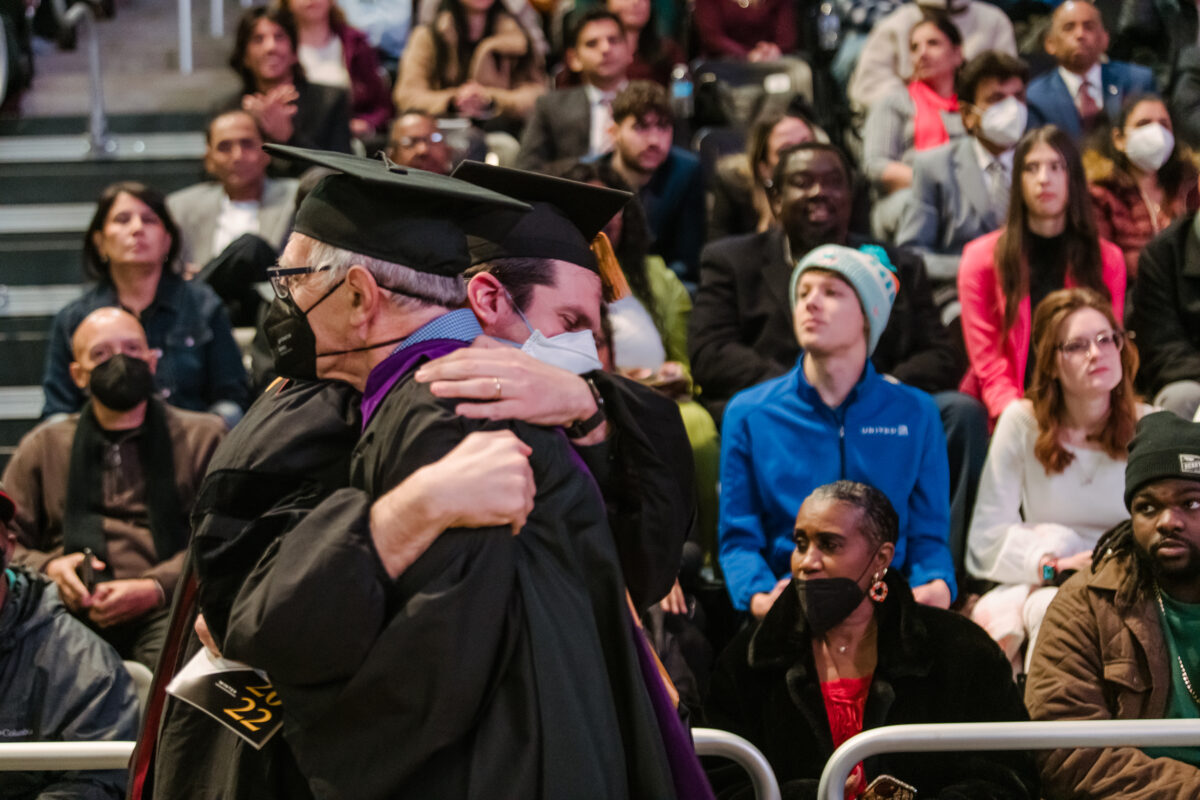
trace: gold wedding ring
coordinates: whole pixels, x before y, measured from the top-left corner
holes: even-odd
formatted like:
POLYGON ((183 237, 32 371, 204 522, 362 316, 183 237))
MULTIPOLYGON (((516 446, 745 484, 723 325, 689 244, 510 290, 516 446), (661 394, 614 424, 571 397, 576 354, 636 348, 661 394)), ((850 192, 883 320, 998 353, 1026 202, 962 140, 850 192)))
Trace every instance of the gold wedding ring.
POLYGON ((500 379, 498 377, 494 377, 493 379, 495 383, 495 394, 493 400, 500 400, 502 396, 502 388, 500 379))

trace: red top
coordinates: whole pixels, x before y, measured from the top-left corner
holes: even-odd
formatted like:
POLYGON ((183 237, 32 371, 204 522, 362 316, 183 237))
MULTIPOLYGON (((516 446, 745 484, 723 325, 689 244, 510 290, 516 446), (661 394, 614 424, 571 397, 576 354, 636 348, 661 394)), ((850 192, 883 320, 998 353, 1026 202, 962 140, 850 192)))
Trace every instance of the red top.
MULTIPOLYGON (((820 686, 835 749, 847 740, 863 730, 863 716, 865 704, 873 676, 869 675, 861 678, 849 678, 826 682, 822 682, 820 686)), ((862 765, 858 763, 850 776, 849 788, 846 792, 846 798, 855 798, 866 789, 866 781, 862 765)))

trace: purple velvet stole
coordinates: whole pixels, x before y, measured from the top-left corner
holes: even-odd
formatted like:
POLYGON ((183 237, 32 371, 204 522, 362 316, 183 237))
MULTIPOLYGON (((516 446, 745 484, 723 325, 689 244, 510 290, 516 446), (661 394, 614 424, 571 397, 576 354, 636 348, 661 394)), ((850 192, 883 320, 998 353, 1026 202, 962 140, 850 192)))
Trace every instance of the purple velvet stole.
MULTIPOLYGON (((690 735, 685 729, 661 679, 654 656, 644 634, 630 617, 629 628, 637 650, 639 665, 657 720, 678 798, 690 800, 711 800, 713 793, 697 757, 690 735)), ((394 385, 422 362, 435 359, 467 346, 471 343, 455 339, 430 339, 399 350, 378 364, 369 374, 361 402, 362 424, 364 431, 375 412, 394 385)), ((584 474, 591 475, 584 461, 568 442, 570 459, 584 474)))
POLYGON ((361 404, 362 426, 364 431, 377 409, 394 385, 403 377, 424 361, 435 359, 461 348, 468 346, 470 342, 454 339, 439 339, 426 340, 403 348, 393 353, 373 368, 368 377, 361 404))

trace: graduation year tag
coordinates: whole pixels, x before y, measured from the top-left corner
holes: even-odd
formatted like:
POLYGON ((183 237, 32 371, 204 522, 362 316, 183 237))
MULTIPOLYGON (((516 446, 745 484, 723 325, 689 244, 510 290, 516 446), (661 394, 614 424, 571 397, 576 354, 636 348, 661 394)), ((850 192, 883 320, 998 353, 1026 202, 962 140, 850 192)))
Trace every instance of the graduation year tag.
POLYGON ((202 648, 167 686, 168 693, 196 707, 239 736, 253 747, 259 749, 278 732, 282 725, 282 703, 266 675, 243 663, 212 656, 202 648))

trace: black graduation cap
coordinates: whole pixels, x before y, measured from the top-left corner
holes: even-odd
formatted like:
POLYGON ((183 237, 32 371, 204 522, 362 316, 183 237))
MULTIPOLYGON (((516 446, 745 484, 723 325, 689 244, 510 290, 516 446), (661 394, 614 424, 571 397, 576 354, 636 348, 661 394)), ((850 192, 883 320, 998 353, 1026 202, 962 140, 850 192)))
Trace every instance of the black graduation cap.
MULTIPOLYGON (((591 247, 593 240, 614 215, 620 211, 632 196, 629 192, 606 188, 532 172, 488 165, 473 161, 464 161, 452 172, 452 176, 480 187, 493 190, 529 203, 534 210, 516 219, 501 232, 486 231, 470 240, 472 264, 505 257, 551 258, 566 261, 596 272, 602 272, 591 247)), ((499 222, 510 216, 502 212, 491 216, 499 222)))
POLYGON ((293 230, 331 245, 431 274, 450 276, 461 274, 471 263, 465 235, 475 220, 488 220, 489 231, 515 224, 530 205, 492 190, 446 176, 398 165, 386 160, 369 159, 347 154, 267 143, 263 148, 277 156, 338 171, 322 179, 304 199, 297 212, 293 230), (497 211, 508 212, 503 222, 492 218, 497 211))

